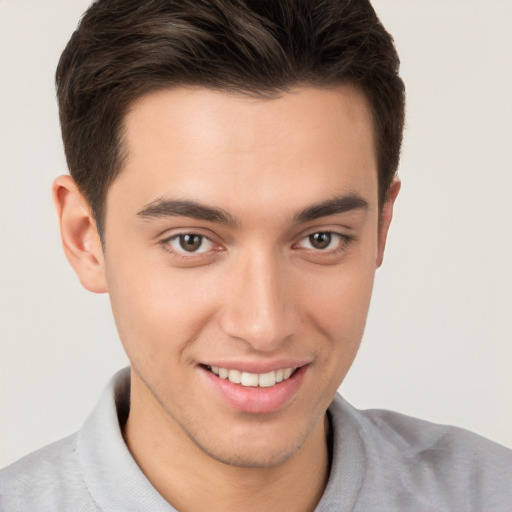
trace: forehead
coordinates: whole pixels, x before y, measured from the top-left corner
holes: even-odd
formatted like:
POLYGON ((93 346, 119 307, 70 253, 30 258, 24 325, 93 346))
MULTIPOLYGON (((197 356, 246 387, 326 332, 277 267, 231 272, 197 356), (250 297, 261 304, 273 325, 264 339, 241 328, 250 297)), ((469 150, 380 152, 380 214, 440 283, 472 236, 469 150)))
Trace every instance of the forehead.
POLYGON ((179 88, 159 91, 140 98, 132 107, 125 120, 124 133, 125 158, 123 169, 108 193, 135 209, 160 197, 171 196, 215 204, 226 203, 233 208, 250 198, 264 205, 284 203, 284 198, 301 206, 321 200, 330 195, 353 193, 364 195, 370 204, 377 198, 377 174, 371 113, 364 95, 351 85, 345 85, 334 88, 299 88, 272 98, 257 98, 199 88, 179 88))

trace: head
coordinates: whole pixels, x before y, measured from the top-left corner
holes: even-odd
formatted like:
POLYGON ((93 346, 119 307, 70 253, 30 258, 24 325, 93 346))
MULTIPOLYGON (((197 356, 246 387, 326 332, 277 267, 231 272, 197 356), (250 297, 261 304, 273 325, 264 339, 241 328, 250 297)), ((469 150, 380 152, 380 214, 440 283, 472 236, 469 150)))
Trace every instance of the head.
POLYGON ((354 359, 363 333, 376 267, 380 264, 399 182, 395 181, 404 116, 404 90, 392 41, 366 1, 236 1, 100 0, 90 7, 63 54, 57 74, 62 131, 71 177, 58 179, 54 187, 66 254, 87 290, 109 293, 120 336, 132 365, 132 405, 129 422, 150 418, 155 430, 171 433, 208 458, 239 466, 273 466, 298 455, 315 433, 323 435, 323 414, 354 359))

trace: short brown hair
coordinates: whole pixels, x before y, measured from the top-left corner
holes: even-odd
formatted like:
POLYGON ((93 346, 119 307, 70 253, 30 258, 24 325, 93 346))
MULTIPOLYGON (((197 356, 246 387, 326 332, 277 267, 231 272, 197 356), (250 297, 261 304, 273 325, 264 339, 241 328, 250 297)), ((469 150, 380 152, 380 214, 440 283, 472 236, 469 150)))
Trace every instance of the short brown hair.
POLYGON ((405 100, 404 85, 398 74, 399 60, 391 35, 384 29, 368 0, 97 0, 87 10, 61 56, 56 75, 61 127, 67 161, 71 175, 89 202, 100 232, 103 228, 105 199, 109 186, 121 170, 123 161, 122 140, 123 119, 132 103, 141 96, 154 90, 182 85, 197 85, 221 90, 238 91, 254 95, 274 95, 299 85, 325 86, 349 82, 361 88, 370 103, 374 121, 379 184, 379 204, 383 204, 398 166, 404 121, 405 100))

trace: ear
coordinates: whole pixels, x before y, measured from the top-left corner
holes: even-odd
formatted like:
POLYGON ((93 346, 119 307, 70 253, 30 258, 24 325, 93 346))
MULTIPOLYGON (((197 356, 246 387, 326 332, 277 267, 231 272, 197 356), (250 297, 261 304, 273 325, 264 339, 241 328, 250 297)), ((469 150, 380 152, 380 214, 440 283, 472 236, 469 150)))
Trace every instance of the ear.
POLYGON ((104 293, 108 291, 102 246, 95 221, 88 203, 72 178, 66 174, 55 178, 52 189, 53 198, 59 221, 61 234, 61 239, 66 257, 75 271, 81 283, 87 290, 97 293, 104 293))
POLYGON ((376 263, 377 268, 382 265, 386 243, 389 228, 393 215, 394 204, 401 187, 401 183, 399 179, 395 178, 389 188, 386 200, 383 206, 380 215, 378 238, 378 251, 376 263))

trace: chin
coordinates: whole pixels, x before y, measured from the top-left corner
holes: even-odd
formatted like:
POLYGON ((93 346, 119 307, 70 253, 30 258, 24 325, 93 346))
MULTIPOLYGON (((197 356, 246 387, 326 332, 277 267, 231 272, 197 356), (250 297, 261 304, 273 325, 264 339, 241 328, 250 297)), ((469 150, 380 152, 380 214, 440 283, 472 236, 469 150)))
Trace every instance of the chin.
POLYGON ((268 468, 278 466, 284 463, 295 455, 301 448, 305 440, 293 446, 277 446, 268 442, 264 443, 245 442, 238 446, 232 445, 223 449, 217 444, 210 446, 201 445, 195 440, 193 440, 198 448, 211 458, 225 465, 241 468, 268 468))
POLYGON ((225 425, 218 425, 217 435, 214 434, 215 430, 208 432, 202 432, 194 428, 182 428, 186 434, 201 451, 212 459, 230 466, 244 468, 268 468, 278 466, 295 456, 305 444, 312 434, 316 422, 306 422, 302 425, 298 425, 297 422, 274 422, 270 420, 266 422, 260 420, 248 423, 225 425))

